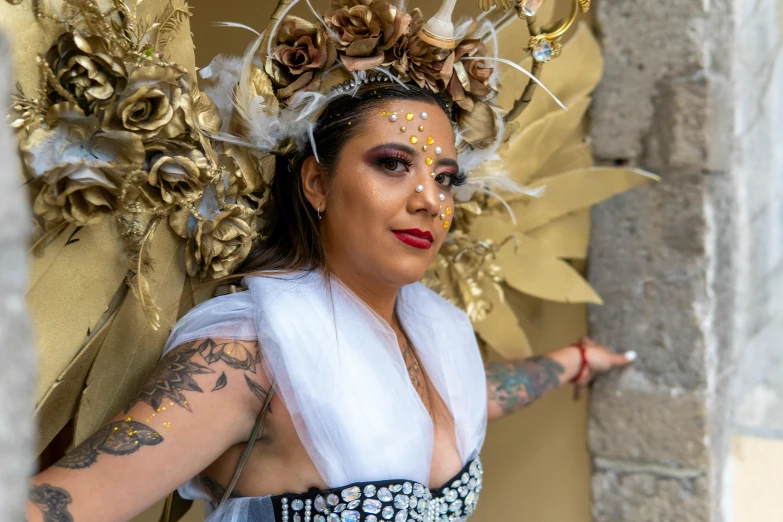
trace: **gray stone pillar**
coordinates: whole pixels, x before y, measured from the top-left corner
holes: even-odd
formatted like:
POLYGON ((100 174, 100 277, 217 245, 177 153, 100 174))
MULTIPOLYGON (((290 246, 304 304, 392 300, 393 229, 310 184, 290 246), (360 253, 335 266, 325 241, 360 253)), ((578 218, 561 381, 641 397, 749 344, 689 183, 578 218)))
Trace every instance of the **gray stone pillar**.
MULTIPOLYGON (((32 472, 34 433, 32 415, 34 405, 34 371, 35 351, 25 305, 27 273, 26 255, 31 221, 26 196, 23 192, 15 141, 4 117, 0 126, 0 157, 2 164, 0 171, 0 521, 19 522, 25 519, 23 511, 27 492, 28 478, 32 472)), ((5 115, 10 104, 9 90, 12 86, 12 77, 10 51, 6 39, 0 33, 0 104, 5 115)))
POLYGON ((589 443, 593 458, 593 520, 603 522, 729 521, 728 508, 720 502, 732 494, 724 489, 730 435, 731 379, 737 335, 739 242, 738 221, 743 175, 735 166, 734 121, 737 105, 733 56, 736 38, 733 5, 727 0, 601 1, 596 7, 598 31, 602 36, 606 62, 606 75, 595 95, 591 132, 598 161, 607 164, 630 164, 661 174, 661 183, 637 189, 595 209, 588 278, 605 300, 605 306, 590 308, 591 332, 598 341, 621 350, 636 350, 641 357, 633 367, 597 382, 590 404, 589 443))

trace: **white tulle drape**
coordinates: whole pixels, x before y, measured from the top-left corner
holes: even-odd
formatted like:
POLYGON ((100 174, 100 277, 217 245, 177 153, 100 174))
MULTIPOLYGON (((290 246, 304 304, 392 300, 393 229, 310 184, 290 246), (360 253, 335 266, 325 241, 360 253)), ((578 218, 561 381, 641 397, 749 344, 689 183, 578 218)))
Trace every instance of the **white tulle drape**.
MULTIPOLYGON (((264 366, 291 415, 298 434, 323 479, 330 488, 357 482, 402 478, 428 484, 433 447, 433 425, 429 415, 412 384, 395 335, 388 324, 336 278, 326 281, 319 271, 288 275, 272 274, 242 280, 248 291, 214 298, 194 308, 175 325, 165 351, 188 341, 205 337, 259 340, 262 349, 264 366)), ((457 444, 463 464, 477 456, 483 442, 486 424, 486 386, 483 365, 469 317, 420 283, 402 288, 397 303, 397 314, 429 377, 454 418, 457 444)), ((179 489, 183 497, 205 497, 193 481, 179 489)))

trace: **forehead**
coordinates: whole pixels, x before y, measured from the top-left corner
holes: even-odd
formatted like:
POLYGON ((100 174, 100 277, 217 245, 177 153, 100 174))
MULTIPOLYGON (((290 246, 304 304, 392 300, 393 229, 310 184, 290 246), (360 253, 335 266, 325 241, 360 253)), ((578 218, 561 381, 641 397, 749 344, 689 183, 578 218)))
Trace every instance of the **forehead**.
POLYGON ((441 140, 447 140, 454 141, 454 135, 451 121, 448 116, 440 106, 434 103, 426 101, 391 98, 372 108, 364 117, 364 124, 372 128, 372 132, 379 132, 385 134, 403 134, 410 135, 423 133, 436 137, 441 140))

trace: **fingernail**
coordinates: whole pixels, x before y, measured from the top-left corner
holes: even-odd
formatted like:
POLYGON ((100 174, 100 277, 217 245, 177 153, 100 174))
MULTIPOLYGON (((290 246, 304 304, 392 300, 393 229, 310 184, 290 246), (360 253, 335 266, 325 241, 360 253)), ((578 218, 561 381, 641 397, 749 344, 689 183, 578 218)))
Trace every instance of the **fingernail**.
POLYGON ((630 361, 634 361, 636 360, 638 356, 637 352, 633 351, 628 351, 624 353, 625 357, 630 361))

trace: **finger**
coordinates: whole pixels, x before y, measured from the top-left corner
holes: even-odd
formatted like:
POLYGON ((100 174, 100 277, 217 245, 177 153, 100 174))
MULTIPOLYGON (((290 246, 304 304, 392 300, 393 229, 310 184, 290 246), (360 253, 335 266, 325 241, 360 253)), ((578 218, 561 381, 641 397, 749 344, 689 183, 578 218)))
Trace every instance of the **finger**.
POLYGON ((621 354, 615 354, 615 364, 619 366, 624 366, 629 364, 635 361, 638 357, 637 352, 633 351, 627 351, 621 354))

